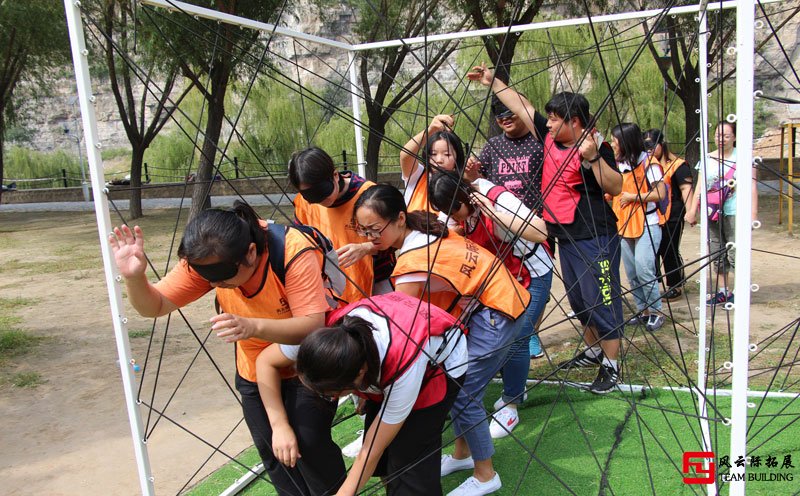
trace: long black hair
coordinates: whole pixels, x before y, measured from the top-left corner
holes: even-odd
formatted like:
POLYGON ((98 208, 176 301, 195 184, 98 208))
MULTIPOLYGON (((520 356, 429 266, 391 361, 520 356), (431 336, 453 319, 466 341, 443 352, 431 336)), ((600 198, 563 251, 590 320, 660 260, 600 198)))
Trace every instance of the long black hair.
POLYGON ((456 134, 450 131, 438 131, 429 136, 424 148, 422 156, 422 160, 426 170, 431 170, 430 157, 432 152, 432 148, 435 143, 441 140, 445 140, 453 150, 455 154, 455 170, 462 174, 464 173, 466 162, 464 148, 462 141, 456 134))
POLYGON ((475 209, 470 200, 470 186, 463 180, 461 175, 454 171, 442 171, 434 174, 429 178, 428 190, 429 200, 434 207, 448 215, 452 215, 452 212, 460 209, 462 204, 466 204, 471 215, 475 209))
POLYGON ((187 224, 178 249, 178 256, 188 261, 192 261, 214 256, 219 258, 221 262, 246 264, 246 256, 251 242, 256 244, 258 256, 262 254, 266 246, 266 233, 260 222, 260 218, 251 206, 237 199, 232 208, 224 209, 208 209, 201 212, 187 224))
POLYGON ((370 386, 379 387, 380 368, 380 359, 377 347, 372 334, 374 329, 370 323, 359 317, 345 316, 331 327, 323 328, 308 335, 301 343, 296 360, 296 370, 302 382, 313 391, 321 394, 359 388, 363 390, 370 386), (360 385, 354 383, 361 369, 366 363, 366 372, 360 385))
POLYGON ((381 183, 370 187, 359 197, 354 206, 354 216, 361 207, 367 207, 371 209, 380 217, 391 222, 397 220, 402 211, 406 216, 406 224, 410 229, 443 238, 448 236, 448 229, 435 215, 425 211, 418 211, 408 212, 403 195, 397 188, 389 184, 381 183))
POLYGON ((639 164, 639 158, 645 150, 644 143, 642 137, 642 132, 637 124, 625 122, 616 126, 611 130, 611 134, 618 140, 622 155, 622 159, 628 163, 633 169, 639 164))

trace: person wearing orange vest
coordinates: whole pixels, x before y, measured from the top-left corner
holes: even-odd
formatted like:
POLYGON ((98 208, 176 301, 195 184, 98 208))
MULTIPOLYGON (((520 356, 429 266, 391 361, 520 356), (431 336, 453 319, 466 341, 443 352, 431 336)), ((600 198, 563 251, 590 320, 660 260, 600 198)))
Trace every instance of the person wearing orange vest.
POLYGON ((452 132, 454 121, 452 115, 436 115, 427 129, 419 133, 408 141, 400 153, 400 161, 402 177, 406 187, 404 197, 409 212, 418 210, 423 211, 436 212, 428 200, 428 177, 431 169, 442 170, 456 170, 463 174, 466 165, 463 145, 459 137, 452 132))
POLYGON ((326 327, 311 334, 298 346, 269 347, 258 359, 259 388, 271 421, 275 422, 275 453, 282 462, 291 467, 304 455, 299 451, 294 433, 288 424, 280 393, 280 371, 294 364, 302 384, 321 396, 338 397, 353 393, 361 398, 358 409, 367 413, 365 441, 337 495, 353 495, 358 493, 373 475, 386 476, 386 491, 389 496, 441 494, 440 470, 438 462, 441 450, 445 418, 454 401, 467 368, 467 346, 463 327, 447 312, 400 292, 394 292, 360 300, 329 314, 326 327))
POLYGON ((552 96, 545 106, 546 116, 538 113, 529 100, 495 77, 492 71, 483 64, 474 67, 467 77, 488 87, 544 143, 544 160, 542 170, 543 217, 547 224, 549 234, 557 240, 563 282, 568 300, 576 318, 582 323, 585 349, 558 366, 562 369, 598 366, 597 376, 588 389, 595 394, 604 394, 615 389, 619 380, 618 360, 624 324, 623 319, 619 272, 619 238, 616 227, 616 217, 604 197, 619 195, 623 179, 617 168, 612 150, 592 125, 588 101, 581 93, 561 92, 552 96))
POLYGON ((451 412, 456 439, 454 455, 442 457, 441 474, 445 475, 460 470, 473 469, 473 474, 448 496, 489 494, 500 489, 501 481, 492 464, 494 449, 482 400, 488 383, 506 361, 508 351, 525 321, 522 317, 530 301, 530 295, 495 256, 475 243, 461 236, 449 233, 447 227, 432 214, 424 211, 408 212, 402 193, 391 185, 379 184, 367 190, 357 201, 355 215, 363 234, 381 249, 392 247, 397 249, 397 263, 392 276, 396 289, 446 310, 468 324, 470 331, 468 342, 469 365, 463 388, 459 393, 451 412))
POLYGON ((461 224, 465 236, 496 255, 531 295, 531 302, 528 306, 524 317, 525 323, 520 329, 520 334, 509 352, 509 358, 502 371, 503 383, 502 396, 495 403, 495 412, 490 423, 490 433, 494 439, 507 436, 519 422, 518 406, 527 395, 525 391, 530 367, 529 340, 536 335, 536 326, 542 316, 551 289, 553 261, 544 244, 547 234, 545 222, 529 210, 516 195, 503 187, 480 177, 468 185, 455 172, 438 172, 432 175, 429 185, 429 196, 434 206, 461 224))
POLYGON ((346 286, 340 298, 349 303, 370 295, 392 290, 389 281, 392 265, 391 253, 377 252, 371 243, 365 242, 356 232, 353 216, 353 206, 360 195, 373 184, 350 171, 340 172, 336 170, 333 160, 325 151, 316 147, 310 147, 293 154, 288 167, 289 180, 299 193, 294 199, 295 217, 299 223, 315 227, 330 239, 339 254, 339 264, 346 276, 346 286), (373 290, 376 283, 381 289, 373 290))
MULTIPOLYGON (((685 283, 684 264, 680 251, 680 243, 684 226, 684 219, 686 208, 692 198, 693 184, 693 176, 689 166, 683 158, 677 156, 670 151, 663 132, 658 129, 650 129, 643 134, 645 147, 652 156, 658 160, 664 172, 664 183, 669 185, 670 195, 670 203, 669 214, 662 228, 662 239, 657 255, 663 261, 664 273, 667 291, 663 297, 672 300, 680 297, 682 293, 682 288, 685 283)), ((659 262, 657 258, 656 267, 659 270, 659 262)))
POLYGON ((623 176, 622 193, 612 199, 612 207, 617 216, 619 233, 621 237, 621 254, 636 306, 636 314, 628 321, 627 325, 644 325, 648 331, 653 332, 661 328, 666 320, 660 314, 662 306, 656 267, 656 255, 661 242, 664 217, 655 204, 667 196, 661 167, 657 160, 645 151, 641 131, 636 123, 623 123, 612 128, 612 144, 619 168, 623 176))
POLYGON ((345 469, 338 447, 331 438, 329 427, 337 407, 337 403, 325 401, 309 391, 296 379, 287 379, 281 383, 290 420, 296 429, 315 434, 299 440, 302 447, 306 447, 310 458, 296 468, 288 468, 279 463, 271 451, 272 431, 258 391, 255 364, 258 354, 273 343, 297 344, 310 332, 324 325, 325 314, 330 308, 326 299, 321 272, 322 256, 317 245, 296 229, 287 229, 285 240, 285 285, 270 267, 266 224, 248 204, 237 201, 232 209, 211 209, 201 212, 187 224, 178 251, 180 261, 159 283, 151 284, 146 277, 147 261, 144 249, 144 236, 141 228, 122 226, 115 229, 109 240, 119 272, 125 280, 128 300, 136 311, 146 317, 159 317, 185 306, 214 289, 222 313, 211 318, 212 328, 218 337, 236 345, 236 388, 240 393, 244 418, 272 483, 280 495, 299 495, 322 494, 336 489, 344 479, 345 469))

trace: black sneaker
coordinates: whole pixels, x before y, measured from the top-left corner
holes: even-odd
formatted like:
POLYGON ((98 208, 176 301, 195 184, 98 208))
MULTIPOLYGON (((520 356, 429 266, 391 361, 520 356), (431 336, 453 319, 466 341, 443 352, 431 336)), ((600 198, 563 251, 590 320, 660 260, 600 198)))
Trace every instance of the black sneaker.
POLYGON ((603 356, 601 352, 597 357, 591 357, 587 354, 585 350, 569 360, 559 363, 558 367, 564 369, 582 367, 593 367, 602 364, 603 356))
POLYGON ((640 315, 635 315, 630 318, 625 324, 627 326, 633 326, 644 325, 647 323, 648 317, 647 315, 643 315, 639 314, 640 315))
POLYGON ((616 388, 619 378, 618 371, 613 368, 604 364, 601 364, 598 371, 598 375, 590 386, 589 391, 596 394, 604 394, 610 392, 616 388))

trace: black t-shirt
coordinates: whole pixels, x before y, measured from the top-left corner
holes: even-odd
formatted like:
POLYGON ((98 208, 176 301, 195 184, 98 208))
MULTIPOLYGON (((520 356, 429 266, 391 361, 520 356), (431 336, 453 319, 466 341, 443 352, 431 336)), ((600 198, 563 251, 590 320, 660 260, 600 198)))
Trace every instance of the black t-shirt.
POLYGON ((482 175, 492 183, 503 186, 521 199, 524 205, 535 212, 541 212, 542 205, 541 198, 541 189, 542 167, 544 152, 542 143, 530 133, 518 138, 511 138, 503 134, 490 138, 480 154, 481 170, 482 175))
MULTIPOLYGON (((597 181, 592 171, 580 167, 582 182, 574 188, 580 195, 573 222, 569 224, 561 224, 547 223, 549 234, 557 238, 559 242, 570 242, 576 240, 590 239, 605 235, 610 235, 617 232, 617 219, 610 205, 604 200, 604 192, 597 181)), ((599 149, 600 155, 608 166, 617 172, 617 167, 613 151, 608 143, 604 142, 599 149)), ((534 122, 539 136, 545 136, 548 131, 546 125, 547 119, 537 112, 534 117, 534 122)), ((558 144, 554 144, 561 149, 568 149, 558 144)))
POLYGON ((684 217, 686 208, 680 188, 681 184, 687 184, 691 185, 693 181, 692 171, 686 162, 683 162, 675 171, 672 176, 670 181, 671 195, 671 205, 670 216, 668 221, 672 222, 676 222, 684 217))

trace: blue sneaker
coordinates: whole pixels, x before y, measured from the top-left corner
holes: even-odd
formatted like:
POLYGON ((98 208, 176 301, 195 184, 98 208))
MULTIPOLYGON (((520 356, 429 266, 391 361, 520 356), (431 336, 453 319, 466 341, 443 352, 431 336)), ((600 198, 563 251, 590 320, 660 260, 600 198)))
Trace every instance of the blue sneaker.
POLYGON ((530 337, 529 344, 529 353, 531 359, 537 359, 543 357, 544 353, 541 346, 541 342, 538 335, 534 334, 530 337))

